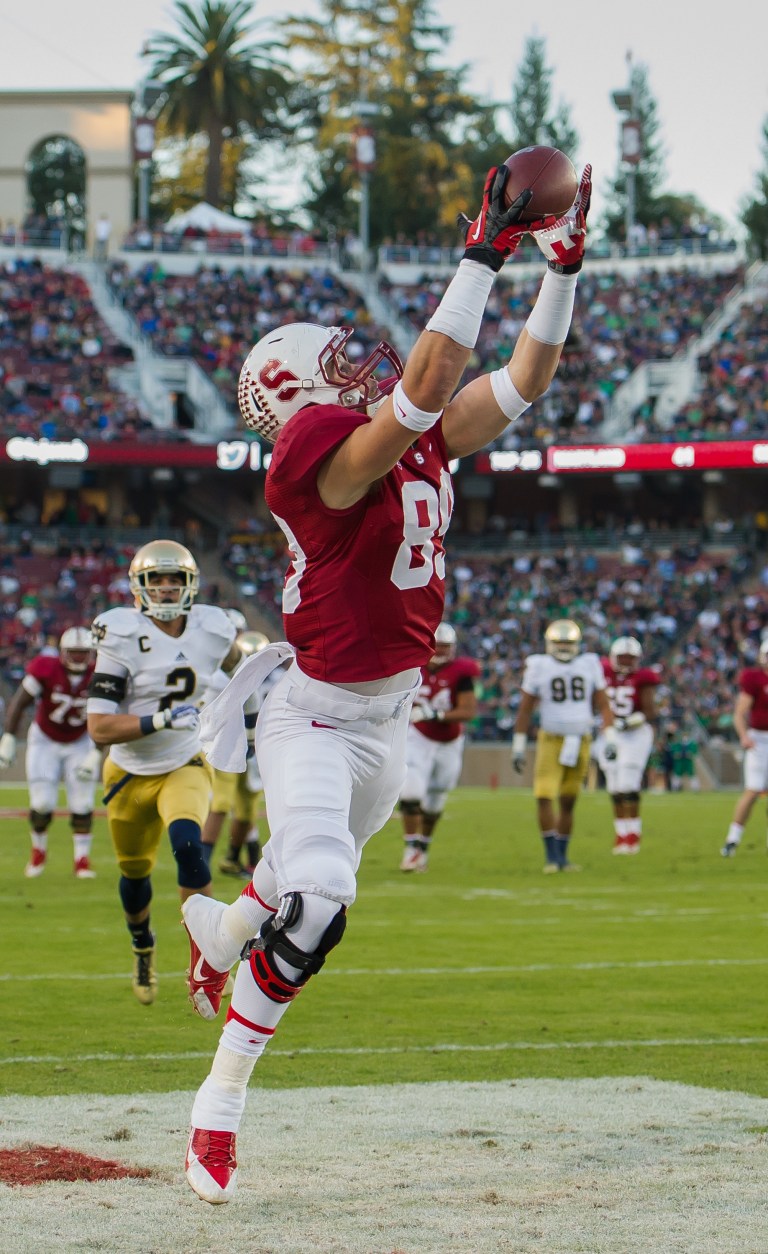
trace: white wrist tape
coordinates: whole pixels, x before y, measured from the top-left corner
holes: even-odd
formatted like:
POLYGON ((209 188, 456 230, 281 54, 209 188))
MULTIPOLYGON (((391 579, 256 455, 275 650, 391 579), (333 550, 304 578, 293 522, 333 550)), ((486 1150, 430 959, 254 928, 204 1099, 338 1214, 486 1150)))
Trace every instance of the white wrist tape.
POLYGON ((442 414, 442 409, 436 412, 425 411, 415 406, 406 395, 402 386, 402 381, 398 380, 392 395, 395 417, 400 424, 412 431, 422 433, 430 429, 438 421, 442 414))
POLYGON ((517 390, 506 367, 489 374, 492 390, 497 403, 504 414, 511 422, 517 418, 530 407, 531 402, 525 401, 517 390))
POLYGON ((512 748, 512 753, 514 757, 526 755, 527 750, 527 733, 515 733, 513 737, 512 748))
POLYGON ((575 297, 577 274, 565 275, 548 269, 545 274, 537 300, 526 323, 525 328, 530 336, 540 342, 552 345, 564 344, 572 319, 575 297))
POLYGON ((476 345, 487 300, 496 277, 495 272, 488 266, 463 258, 455 275, 426 326, 426 330, 444 334, 463 347, 472 348, 476 345))

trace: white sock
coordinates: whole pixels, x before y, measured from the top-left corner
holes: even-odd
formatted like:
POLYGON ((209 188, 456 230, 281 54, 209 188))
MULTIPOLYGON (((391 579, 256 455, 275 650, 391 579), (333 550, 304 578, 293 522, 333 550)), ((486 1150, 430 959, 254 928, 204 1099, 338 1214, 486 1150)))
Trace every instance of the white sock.
POLYGON ((741 840, 744 828, 744 825, 732 822, 729 828, 726 840, 726 843, 739 844, 741 840))
POLYGON ((263 922, 275 913, 279 904, 276 881, 274 873, 263 857, 255 868, 251 882, 234 902, 226 908, 221 917, 220 926, 226 935, 231 937, 237 948, 238 953, 245 943, 257 935, 263 922))
POLYGON ((30 833, 30 837, 33 849, 43 852, 43 853, 47 852, 48 839, 47 832, 37 833, 32 831, 30 833))
POLYGON ((75 834, 73 837, 74 853, 74 857, 77 862, 80 858, 89 858, 92 842, 92 834, 75 834))

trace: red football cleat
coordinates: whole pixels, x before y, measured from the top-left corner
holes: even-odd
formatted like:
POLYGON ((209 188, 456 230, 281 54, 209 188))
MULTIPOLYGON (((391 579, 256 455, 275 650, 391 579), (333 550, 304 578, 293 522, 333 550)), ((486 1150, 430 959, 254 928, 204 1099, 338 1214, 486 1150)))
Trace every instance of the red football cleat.
POLYGON ((186 928, 190 944, 190 965, 188 976, 190 999, 197 1013, 206 1020, 213 1020, 218 1014, 230 971, 221 972, 215 969, 207 962, 188 930, 186 928))
POLYGON ((221 1204, 229 1201, 236 1191, 237 1178, 236 1133, 192 1128, 188 1144, 185 1166, 186 1177, 193 1190, 204 1200, 212 1204, 221 1204))
POLYGON ((26 877, 31 878, 37 877, 41 875, 45 868, 47 857, 46 851, 34 848, 31 851, 30 859, 25 868, 24 873, 26 877))
POLYGON ((77 859, 74 864, 74 873, 75 877, 85 879, 95 878, 96 872, 92 869, 88 857, 84 856, 77 859))

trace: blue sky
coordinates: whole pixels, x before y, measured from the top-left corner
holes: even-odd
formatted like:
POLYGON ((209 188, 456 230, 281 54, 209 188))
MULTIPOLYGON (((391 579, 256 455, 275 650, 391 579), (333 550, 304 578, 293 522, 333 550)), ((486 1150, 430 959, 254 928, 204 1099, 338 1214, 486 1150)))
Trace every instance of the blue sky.
MULTIPOLYGON (((535 34, 545 38, 556 100, 565 100, 581 140, 578 162, 591 161, 595 171, 595 209, 600 212, 605 188, 616 168, 619 118, 610 101, 611 92, 627 83, 626 51, 648 68, 650 87, 658 103, 669 191, 692 192, 735 227, 741 200, 754 192, 756 175, 761 166, 761 128, 768 114, 768 4, 732 0, 727 6, 651 0, 630 4, 623 0, 549 0, 540 6, 510 6, 506 20, 499 0, 435 0, 435 17, 454 31, 444 58, 451 64, 470 63, 469 86, 481 96, 508 98, 527 36, 535 34)), ((169 0, 129 0, 121 4, 99 0, 36 0, 29 7, 0 0, 0 82, 7 88, 133 86, 143 74, 139 50, 149 31, 174 27, 169 0)), ((268 18, 289 11, 285 0, 256 0, 253 16, 268 18)), ((292 13, 317 13, 315 1, 295 2, 289 7, 292 13)), ((507 154, 489 153, 489 164, 507 154)))

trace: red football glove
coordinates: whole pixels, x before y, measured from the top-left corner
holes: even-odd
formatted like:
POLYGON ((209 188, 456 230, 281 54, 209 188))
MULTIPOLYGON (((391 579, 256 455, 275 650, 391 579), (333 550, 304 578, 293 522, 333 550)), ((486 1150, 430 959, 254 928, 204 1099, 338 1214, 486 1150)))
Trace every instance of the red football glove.
POLYGON ((472 222, 463 214, 459 215, 458 223, 465 233, 465 250, 462 258, 480 262, 498 272, 506 261, 515 251, 530 226, 517 222, 532 196, 532 191, 525 189, 507 209, 504 202, 504 191, 509 175, 509 169, 503 165, 490 169, 486 179, 481 210, 477 218, 472 222))
POLYGON ((577 195, 573 205, 563 217, 546 219, 540 224, 535 224, 531 233, 540 249, 548 261, 549 268, 564 274, 576 273, 581 269, 586 245, 586 221, 591 199, 591 165, 587 164, 584 168, 577 195))

